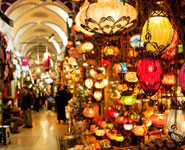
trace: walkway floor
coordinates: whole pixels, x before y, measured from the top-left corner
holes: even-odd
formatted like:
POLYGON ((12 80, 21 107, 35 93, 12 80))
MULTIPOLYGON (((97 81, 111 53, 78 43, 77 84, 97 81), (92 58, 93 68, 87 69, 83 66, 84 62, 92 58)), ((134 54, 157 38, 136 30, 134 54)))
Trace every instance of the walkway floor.
POLYGON ((0 145, 0 150, 59 150, 58 138, 62 136, 63 136, 67 129, 67 125, 62 124, 58 124, 56 115, 57 114, 52 111, 44 110, 40 112, 33 112, 33 128, 30 129, 26 128, 19 127, 20 134, 12 134, 10 135, 11 139, 11 143, 5 146, 4 145, 0 145))

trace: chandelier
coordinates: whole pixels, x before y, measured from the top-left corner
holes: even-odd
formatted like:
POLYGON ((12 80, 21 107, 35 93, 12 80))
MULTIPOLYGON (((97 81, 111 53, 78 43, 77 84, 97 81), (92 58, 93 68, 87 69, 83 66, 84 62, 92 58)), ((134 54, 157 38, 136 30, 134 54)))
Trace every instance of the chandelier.
POLYGON ((96 3, 90 4, 79 11, 75 19, 77 25, 83 33, 90 35, 98 34, 111 35, 115 34, 118 32, 127 30, 135 24, 137 16, 137 12, 135 8, 127 3, 120 2, 116 0, 98 0, 98 2, 96 3))

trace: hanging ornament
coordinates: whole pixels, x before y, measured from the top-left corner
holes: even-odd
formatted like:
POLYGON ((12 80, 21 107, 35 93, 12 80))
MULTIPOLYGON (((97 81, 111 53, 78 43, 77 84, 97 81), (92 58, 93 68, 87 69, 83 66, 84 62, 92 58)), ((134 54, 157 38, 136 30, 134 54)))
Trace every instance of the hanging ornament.
POLYGON ((136 98, 133 96, 122 96, 121 99, 122 104, 126 105, 127 106, 133 105, 136 101, 136 98))
POLYGON ((127 72, 125 75, 125 80, 128 82, 138 82, 138 80, 136 72, 127 72))
POLYGON ((102 97, 102 92, 100 91, 95 91, 94 94, 94 98, 97 100, 95 101, 100 101, 102 97))
POLYGON ((157 10, 152 12, 150 17, 145 23, 142 30, 142 39, 147 52, 152 53, 154 56, 161 55, 171 42, 173 37, 173 29, 171 24, 168 18, 167 17, 167 13, 162 10, 157 10))
POLYGON ((135 125, 132 130, 133 134, 137 136, 142 136, 146 135, 148 129, 147 128, 145 125, 135 125))
POLYGON ((162 126, 166 124, 167 116, 166 114, 160 114, 154 113, 150 116, 150 120, 151 120, 153 125, 162 126))
POLYGON ((117 56, 119 52, 119 48, 115 46, 108 46, 104 47, 103 51, 106 56, 117 56))
POLYGON ((144 45, 142 39, 141 40, 141 35, 138 34, 133 36, 130 38, 130 44, 132 48, 137 48, 144 47, 144 45))
POLYGON ((93 43, 87 41, 83 43, 78 46, 77 48, 80 53, 86 53, 91 51, 91 49, 92 51, 94 47, 93 43))
POLYGON ((102 60, 101 62, 102 66, 107 67, 109 67, 111 64, 110 60, 102 60))
POLYGON ((163 77, 162 81, 162 85, 173 86, 175 85, 175 75, 173 74, 164 74, 163 77))
POLYGON ((146 59, 138 61, 137 66, 137 73, 140 84, 142 88, 147 96, 151 96, 155 94, 158 90, 160 87, 163 76, 163 71, 159 61, 154 59, 146 59))
POLYGON ((91 89, 93 86, 93 80, 91 79, 86 79, 85 82, 85 86, 89 89, 91 89))

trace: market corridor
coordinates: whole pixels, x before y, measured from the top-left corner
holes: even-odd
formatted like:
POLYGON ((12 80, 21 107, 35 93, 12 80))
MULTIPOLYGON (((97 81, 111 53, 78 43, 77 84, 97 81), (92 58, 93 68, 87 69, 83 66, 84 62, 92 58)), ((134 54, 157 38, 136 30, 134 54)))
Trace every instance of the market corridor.
POLYGON ((62 124, 58 124, 56 117, 56 113, 52 112, 54 111, 43 110, 38 113, 39 112, 33 112, 33 128, 30 129, 26 128, 19 127, 20 134, 11 134, 11 142, 10 144, 6 146, 0 145, 0 150, 52 150, 57 150, 59 149, 58 142, 58 138, 66 133, 67 125, 62 124))

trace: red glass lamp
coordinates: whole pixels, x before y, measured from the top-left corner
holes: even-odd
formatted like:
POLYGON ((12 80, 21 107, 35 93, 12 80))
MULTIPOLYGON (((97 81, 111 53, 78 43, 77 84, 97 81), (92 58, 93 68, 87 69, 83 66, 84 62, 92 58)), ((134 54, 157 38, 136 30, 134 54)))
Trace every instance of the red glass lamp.
POLYGON ((110 60, 102 60, 101 62, 102 66, 107 67, 111 65, 111 64, 110 60))
POLYGON ((150 120, 151 120, 153 125, 155 125, 162 126, 166 124, 167 120, 167 115, 165 114, 157 114, 155 113, 151 115, 150 120))
POLYGON ((180 70, 179 77, 179 82, 183 93, 184 95, 185 89, 185 65, 184 63, 180 70))
POLYGON ((143 59, 145 60, 140 60, 137 64, 137 73, 140 84, 144 91, 145 91, 146 95, 151 96, 155 94, 158 90, 160 88, 163 76, 163 71, 161 66, 159 60, 153 59, 143 59))

